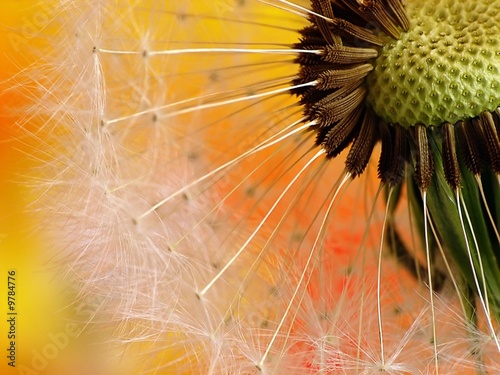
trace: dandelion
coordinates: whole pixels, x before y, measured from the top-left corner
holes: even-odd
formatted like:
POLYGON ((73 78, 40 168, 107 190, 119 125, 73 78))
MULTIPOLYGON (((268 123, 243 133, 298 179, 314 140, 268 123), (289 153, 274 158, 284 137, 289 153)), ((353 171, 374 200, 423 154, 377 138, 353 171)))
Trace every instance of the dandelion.
POLYGON ((36 97, 27 120, 35 125, 36 155, 41 165, 35 183, 41 194, 37 203, 82 301, 96 310, 91 323, 113 328, 113 339, 122 345, 126 357, 137 359, 136 373, 278 374, 389 373, 493 373, 498 370, 500 347, 498 340, 499 279, 498 186, 500 99, 498 95, 498 1, 387 1, 191 1, 177 6, 171 1, 82 1, 53 3, 51 26, 40 32, 48 36, 49 46, 31 72, 30 94, 36 97))

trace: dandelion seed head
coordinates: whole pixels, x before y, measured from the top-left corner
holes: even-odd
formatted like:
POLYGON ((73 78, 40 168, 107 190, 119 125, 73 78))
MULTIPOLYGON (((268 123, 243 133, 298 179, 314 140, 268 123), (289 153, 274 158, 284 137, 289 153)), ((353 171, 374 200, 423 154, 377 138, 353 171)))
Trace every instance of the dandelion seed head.
POLYGON ((374 70, 367 78, 368 93, 367 101, 385 121, 407 127, 419 124, 439 126, 445 122, 454 123, 458 121, 478 116, 484 111, 493 112, 500 103, 496 85, 500 78, 498 70, 500 55, 495 35, 499 35, 498 23, 499 3, 492 1, 478 1, 461 4, 445 0, 434 2, 407 1, 405 9, 411 22, 409 31, 403 32, 398 40, 390 41, 384 45, 374 63, 374 70))
MULTIPOLYGON (((464 337, 472 331, 462 316, 456 331, 438 325, 450 315, 439 303, 431 316, 428 308, 435 303, 421 296, 435 293, 434 262, 444 261, 416 251, 403 254, 410 262, 395 261, 410 240, 401 241, 391 203, 384 204, 371 155, 381 153, 375 144, 382 139, 380 179, 395 191, 413 171, 421 169, 418 188, 432 188, 433 165, 423 150, 434 150, 432 135, 427 127, 405 127, 382 121, 370 105, 369 97, 381 52, 410 37, 414 2, 408 5, 409 22, 399 1, 364 2, 344 1, 295 2, 229 2, 192 1, 179 4, 152 1, 117 3, 112 1, 60 2, 55 22, 61 33, 51 37, 52 49, 40 66, 50 67, 37 82, 39 96, 31 114, 40 122, 42 176, 37 182, 41 197, 37 204, 46 211, 48 225, 83 301, 96 308, 92 323, 114 329, 112 341, 122 344, 130 356, 139 353, 149 358, 138 366, 146 373, 268 374, 365 373, 434 373, 438 355, 445 369, 479 368, 480 359, 467 354, 472 345, 464 337), (378 242, 381 235, 391 239, 392 255, 378 242), (365 185, 353 183, 358 176, 365 185), (332 19, 330 10, 340 17, 332 19)), ((484 357, 497 355, 484 335, 484 357)), ((474 163, 477 155, 472 152, 469 165, 482 165, 494 157, 474 163)), ((473 121, 488 122, 487 115, 479 113, 473 121)), ((461 183, 450 161, 455 186, 461 183)), ((457 290, 452 300, 458 311, 457 290)), ((469 142, 471 133, 458 139, 469 142)), ((489 330, 480 327, 477 337, 489 330)))

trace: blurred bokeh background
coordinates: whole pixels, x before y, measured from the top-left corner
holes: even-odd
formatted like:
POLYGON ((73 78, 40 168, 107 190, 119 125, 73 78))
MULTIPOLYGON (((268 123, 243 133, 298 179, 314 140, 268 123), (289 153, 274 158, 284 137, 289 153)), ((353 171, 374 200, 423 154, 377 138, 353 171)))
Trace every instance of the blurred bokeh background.
POLYGON ((20 73, 36 61, 39 52, 35 35, 48 20, 44 11, 51 3, 29 0, 1 0, 0 5, 0 133, 0 279, 0 345, 1 351, 0 374, 38 374, 65 375, 107 373, 99 364, 99 356, 94 352, 97 348, 86 334, 82 332, 82 328, 73 318, 73 292, 60 281, 62 269, 51 262, 55 255, 43 236, 43 230, 36 225, 37 215, 28 204, 35 198, 29 190, 27 175, 33 175, 34 163, 29 157, 32 145, 26 136, 25 130, 30 123, 24 119, 26 106, 30 105, 25 91, 19 89, 20 73), (16 368, 9 366, 7 356, 10 343, 8 319, 8 271, 15 271, 15 298, 16 324, 15 328, 16 368), (22 121, 23 127, 18 126, 22 121))

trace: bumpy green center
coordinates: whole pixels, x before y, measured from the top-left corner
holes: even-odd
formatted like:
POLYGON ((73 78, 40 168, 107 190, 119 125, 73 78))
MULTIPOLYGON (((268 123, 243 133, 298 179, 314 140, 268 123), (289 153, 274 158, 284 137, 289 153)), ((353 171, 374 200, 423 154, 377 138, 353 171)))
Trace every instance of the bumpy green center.
POLYGON ((374 63, 374 71, 367 77, 368 93, 367 101, 379 116, 389 123, 397 123, 406 127, 418 124, 428 125, 439 125, 445 122, 455 123, 459 120, 477 116, 485 110, 492 111, 500 105, 500 0, 408 0, 405 5, 411 24, 410 30, 402 34, 400 40, 391 40, 383 47, 374 63))

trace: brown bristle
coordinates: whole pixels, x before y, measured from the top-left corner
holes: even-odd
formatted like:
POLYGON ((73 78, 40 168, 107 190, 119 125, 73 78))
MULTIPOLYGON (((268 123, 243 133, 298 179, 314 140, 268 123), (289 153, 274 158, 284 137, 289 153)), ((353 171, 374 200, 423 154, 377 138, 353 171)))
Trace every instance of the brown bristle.
POLYGON ((388 6, 395 19, 399 25, 403 30, 404 31, 408 31, 410 27, 410 23, 405 11, 404 8, 403 4, 401 0, 387 0, 388 6))
POLYGON ((455 134, 455 130, 453 124, 446 122, 448 123, 443 124, 443 166, 444 170, 445 178, 448 183, 453 190, 457 190, 459 188, 461 180, 461 175, 456 149, 455 134))
POLYGON ((489 165, 497 174, 500 173, 500 143, 497 131, 493 117, 491 113, 486 111, 481 114, 480 117, 481 122, 485 141, 489 159, 489 165))
POLYGON ((343 118, 349 113, 362 104, 366 94, 366 89, 363 87, 357 87, 354 91, 346 92, 347 95, 339 95, 339 90, 329 95, 322 100, 316 103, 313 114, 320 120, 321 126, 328 126, 340 121, 343 118))
POLYGON ((372 69, 373 71, 373 66, 369 64, 362 64, 364 65, 353 66, 355 67, 344 69, 339 69, 335 70, 333 69, 322 72, 316 78, 318 82, 316 86, 319 90, 325 90, 338 88, 342 87, 351 82, 356 81, 361 81, 372 69))
POLYGON ((371 109, 365 109, 361 127, 358 137, 357 136, 350 149, 345 163, 347 171, 354 177, 361 175, 365 169, 368 163, 378 138, 376 123, 376 116, 371 109))
POLYGON ((417 149, 415 175, 415 180, 418 186, 422 191, 426 191, 430 185, 434 171, 434 161, 428 138, 427 129, 424 125, 417 125, 414 130, 415 134, 415 140, 417 149))
POLYGON ((330 0, 312 0, 312 8, 315 12, 324 16, 326 18, 318 17, 319 16, 314 17, 316 24, 324 38, 329 44, 334 45, 342 45, 342 41, 340 36, 332 32, 330 29, 328 21, 324 18, 332 19, 335 17, 333 12, 332 5, 330 0))
POLYGON ((483 167, 484 161, 480 147, 480 145, 477 141, 477 136, 471 124, 471 121, 459 121, 456 125, 457 134, 460 147, 460 153, 464 161, 467 168, 475 175, 480 175, 483 167))
POLYGON ((408 140, 405 134, 405 129, 398 125, 392 126, 380 120, 378 126, 381 132, 382 146, 381 155, 379 161, 378 172, 379 177, 383 183, 386 183, 390 186, 395 186, 402 182, 404 175, 405 166, 409 158, 409 149, 408 140))
POLYGON ((369 60, 378 56, 378 53, 375 49, 341 46, 326 45, 322 50, 322 57, 324 61, 334 64, 357 64, 365 62, 369 60))
POLYGON ((322 145, 325 150, 328 157, 332 158, 336 156, 345 149, 356 135, 359 130, 358 123, 362 110, 358 107, 339 122, 329 128, 323 140, 322 145))
POLYGON ((389 10, 385 6, 380 0, 366 0, 360 8, 362 13, 376 25, 380 27, 383 31, 395 39, 399 38, 400 32, 396 23, 390 15, 389 10))
POLYGON ((360 26, 355 25, 345 19, 335 18, 330 22, 330 26, 333 32, 344 37, 348 37, 377 46, 382 46, 383 44, 382 39, 373 33, 372 31, 360 26))

